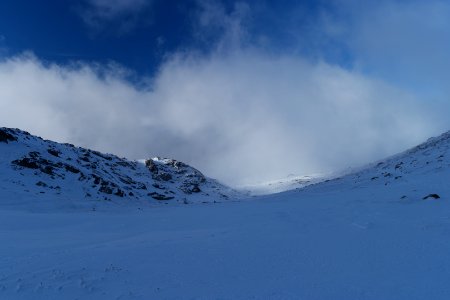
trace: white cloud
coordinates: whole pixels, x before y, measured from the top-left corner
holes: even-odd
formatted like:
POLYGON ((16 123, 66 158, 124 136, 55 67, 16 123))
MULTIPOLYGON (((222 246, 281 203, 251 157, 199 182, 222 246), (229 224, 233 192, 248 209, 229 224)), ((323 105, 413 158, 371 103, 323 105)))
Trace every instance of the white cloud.
MULTIPOLYGON (((347 23, 324 14, 325 23, 316 28, 324 36, 348 41, 347 46, 355 51, 361 69, 347 69, 321 61, 312 62, 293 54, 269 54, 255 47, 250 47, 251 41, 245 25, 251 15, 247 4, 237 4, 229 14, 217 2, 200 1, 201 11, 196 29, 198 37, 208 39, 208 34, 220 34, 209 55, 199 55, 192 51, 171 56, 160 67, 159 73, 139 89, 122 78, 124 70, 116 66, 102 67, 90 65, 66 66, 48 65, 29 55, 19 56, 0 62, 0 117, 3 126, 19 127, 47 138, 73 143, 134 158, 158 155, 180 159, 225 182, 235 184, 283 177, 291 173, 304 174, 334 170, 368 162, 402 150, 444 130, 450 125, 445 114, 449 107, 445 85, 436 81, 442 94, 432 99, 416 86, 403 85, 389 77, 395 73, 409 75, 408 63, 418 66, 415 78, 435 77, 446 73, 446 51, 437 50, 437 60, 427 45, 414 48, 421 40, 446 49, 446 39, 439 40, 433 29, 446 30, 439 21, 447 21, 428 12, 438 10, 419 6, 410 11, 398 9, 398 4, 385 3, 372 9, 356 10, 347 23), (398 40, 407 32, 408 25, 415 30, 403 43, 398 40), (417 20, 418 10, 434 20, 417 20), (381 67, 368 73, 366 66, 381 67), (427 26, 415 26, 415 22, 426 22, 427 26), (420 27, 429 28, 421 34, 420 27), (384 71, 386 80, 379 79, 384 71), (339 30, 330 30, 335 24, 339 30)), ((353 0, 341 0, 343 10, 347 7, 358 7, 353 0)), ((114 1, 119 8, 123 1, 114 1)), ((113 10, 104 16, 117 14, 113 10)))
POLYGON ((248 39, 249 35, 246 29, 246 25, 251 14, 250 7, 246 2, 235 2, 231 12, 227 13, 224 6, 220 2, 211 0, 198 0, 198 18, 195 23, 195 37, 200 40, 204 40, 205 42, 210 44, 212 40, 216 37, 215 44, 215 51, 226 51, 235 50, 241 48, 244 41, 248 39))
POLYGON ((112 22, 118 21, 119 25, 118 29, 119 33, 125 33, 134 28, 139 21, 139 17, 151 4, 153 0, 86 0, 87 4, 87 7, 81 11, 81 16, 86 24, 97 30, 101 30, 112 22))
POLYGON ((409 1, 370 1, 362 3, 355 1, 342 0, 337 7, 337 11, 330 12, 325 19, 322 30, 341 44, 344 43, 355 59, 355 65, 376 75, 397 84, 406 85, 417 92, 437 93, 446 94, 450 92, 447 81, 450 74, 450 2, 438 0, 422 1, 415 0, 409 1))
POLYGON ((38 59, 28 56, 16 57, 0 63, 0 117, 3 126, 19 127, 47 138, 74 143, 135 158, 159 155, 174 157, 192 164, 212 176, 233 184, 275 178, 292 173, 302 174, 332 170, 369 161, 411 146, 440 129, 427 121, 437 114, 407 92, 349 71, 323 63, 313 64, 296 57, 273 57, 249 50, 225 55, 213 55, 209 57, 175 56, 166 63, 147 90, 139 90, 119 77, 122 71, 112 68, 102 71, 103 76, 99 77, 96 68, 88 66, 66 67, 42 64, 38 59))

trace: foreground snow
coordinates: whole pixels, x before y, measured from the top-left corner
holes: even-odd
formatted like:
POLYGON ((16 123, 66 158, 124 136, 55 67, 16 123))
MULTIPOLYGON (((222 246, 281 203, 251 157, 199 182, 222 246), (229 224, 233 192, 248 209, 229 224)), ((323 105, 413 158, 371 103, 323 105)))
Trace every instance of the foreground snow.
POLYGON ((385 299, 450 299, 450 206, 449 197, 450 133, 399 155, 367 167, 358 172, 297 190, 238 201, 231 199, 222 203, 143 206, 130 205, 120 206, 105 201, 94 212, 89 206, 71 207, 51 206, 47 200, 45 210, 26 210, 23 205, 14 206, 15 195, 3 192, 1 200, 9 205, 0 205, 0 299, 385 299))
POLYGON ((252 201, 172 206, 122 212, 31 213, 20 211, 0 211, 0 299, 296 299, 448 299, 450 295, 448 280, 450 273, 450 207, 447 200, 400 199, 406 191, 428 192, 430 186, 409 184, 392 187, 343 187, 341 183, 331 183, 326 187, 313 187, 300 192, 291 192, 252 201))

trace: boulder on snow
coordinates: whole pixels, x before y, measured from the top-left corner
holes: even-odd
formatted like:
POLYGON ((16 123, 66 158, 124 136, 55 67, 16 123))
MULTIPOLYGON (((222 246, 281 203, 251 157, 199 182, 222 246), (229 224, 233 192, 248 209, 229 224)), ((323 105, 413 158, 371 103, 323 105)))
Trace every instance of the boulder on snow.
POLYGON ((154 192, 147 194, 150 196, 154 199, 159 200, 170 200, 174 198, 175 197, 170 196, 166 196, 166 195, 154 192))
POLYGON ((431 198, 435 199, 439 199, 441 197, 437 194, 430 194, 422 198, 425 200, 431 198))

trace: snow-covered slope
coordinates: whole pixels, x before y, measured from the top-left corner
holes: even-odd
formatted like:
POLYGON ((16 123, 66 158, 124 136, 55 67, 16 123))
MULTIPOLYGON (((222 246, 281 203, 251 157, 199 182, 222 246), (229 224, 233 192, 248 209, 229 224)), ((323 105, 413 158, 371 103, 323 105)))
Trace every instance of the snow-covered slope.
MULTIPOLYGON (((417 147, 344 176, 298 189, 276 194, 256 197, 251 201, 226 201, 212 205, 207 204, 147 207, 113 210, 58 210, 35 212, 5 209, 4 203, 17 203, 15 196, 7 200, 3 193, 0 206, 0 299, 262 299, 330 299, 393 300, 450 299, 450 183, 450 132, 417 147)), ((10 181, 1 181, 1 187, 14 187, 10 181)), ((0 143, 1 150, 17 143, 9 140, 7 145, 0 143)), ((35 170, 22 169, 8 174, 35 170)), ((36 194, 24 192, 33 200, 36 194)), ((10 160, 19 159, 10 153, 10 160)), ((23 175, 18 178, 36 178, 23 175)), ((25 149, 20 157, 29 153, 25 149)))
MULTIPOLYGON (((446 179, 445 175, 450 171, 450 131, 437 137, 431 138, 427 141, 411 149, 396 155, 356 169, 350 169, 333 174, 319 174, 307 176, 290 176, 286 178, 253 185, 242 186, 239 190, 246 191, 253 195, 264 195, 278 193, 296 189, 313 188, 322 189, 331 185, 340 185, 344 184, 355 188, 365 186, 387 186, 406 185, 411 184, 421 186, 430 186, 429 190, 432 191, 431 186, 436 186, 435 192, 444 189, 448 185, 442 184, 446 179)), ((414 189, 417 193, 413 196, 410 192, 412 198, 420 196, 418 189, 414 189)), ((402 199, 406 199, 409 195, 403 195, 402 199)))
POLYGON ((36 207, 55 204, 62 206, 88 206, 95 209, 95 204, 107 201, 111 201, 120 204, 134 203, 141 204, 156 202, 203 202, 227 200, 231 197, 239 196, 236 192, 205 176, 197 170, 181 162, 171 159, 164 159, 156 158, 140 161, 132 161, 112 155, 77 147, 70 144, 61 144, 36 137, 18 129, 0 128, 0 197, 4 206, 8 200, 14 201, 8 205, 17 206, 22 202, 27 206, 32 205, 36 207))
POLYGON ((323 182, 319 184, 306 187, 306 190, 311 189, 326 189, 331 186, 336 186, 340 187, 345 186, 354 189, 374 188, 384 190, 388 199, 397 200, 393 198, 398 196, 402 202, 431 199, 438 199, 442 197, 449 197, 450 193, 450 184, 448 184, 450 179, 450 131, 437 137, 431 138, 427 141, 411 149, 383 160, 373 163, 364 167, 359 170, 351 172, 344 176, 323 182))

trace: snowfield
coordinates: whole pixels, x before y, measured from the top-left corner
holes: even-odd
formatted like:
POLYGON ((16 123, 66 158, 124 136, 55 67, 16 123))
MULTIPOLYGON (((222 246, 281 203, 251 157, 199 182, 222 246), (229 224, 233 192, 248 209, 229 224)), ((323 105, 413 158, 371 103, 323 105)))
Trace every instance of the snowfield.
MULTIPOLYGON (((95 200, 77 193, 72 200, 70 194, 24 192, 12 183, 20 180, 22 185, 50 175, 39 172, 12 178, 11 159, 18 159, 10 153, 2 156, 2 179, 0 189, 0 299, 409 299, 450 299, 450 173, 450 134, 446 133, 406 152, 368 166, 348 175, 283 193, 247 198, 233 193, 225 202, 220 192, 209 196, 211 201, 196 201, 195 194, 188 194, 189 202, 169 202, 177 199, 155 201, 149 196, 147 205, 142 198, 132 200, 113 195, 110 201, 95 200), (3 175, 8 172, 10 179, 3 175)), ((15 142, 0 143, 4 151, 15 142)), ((82 184, 93 193, 102 186, 92 187, 82 184)), ((167 188, 179 187, 177 181, 167 188)))

